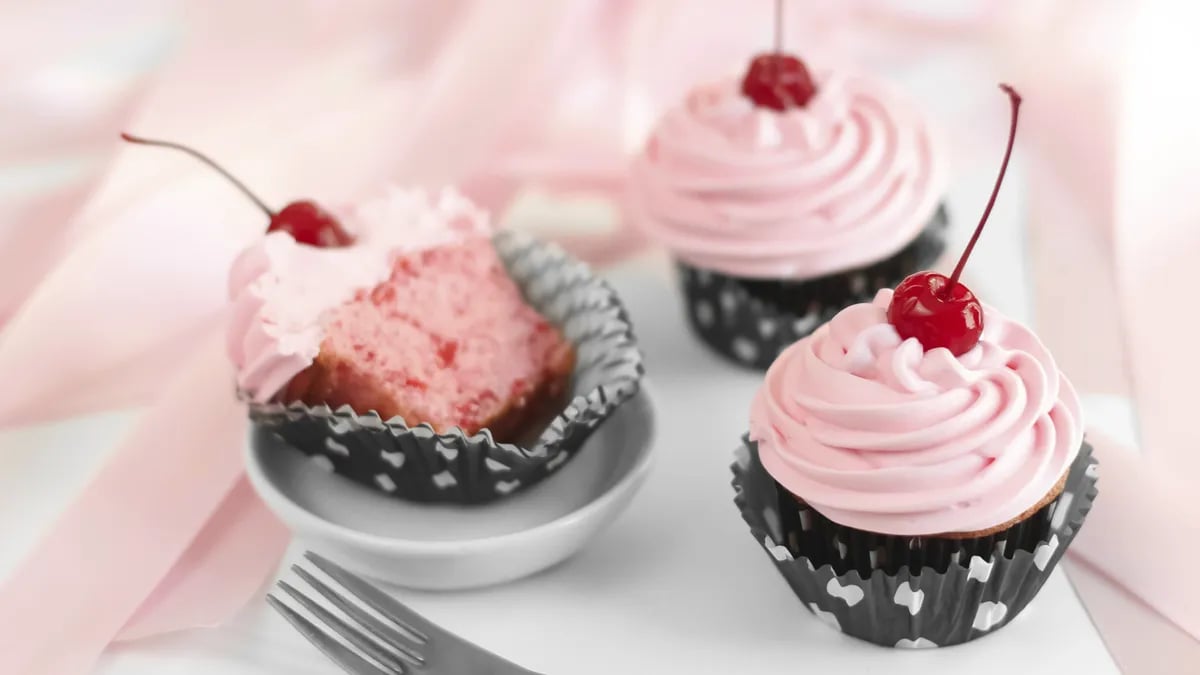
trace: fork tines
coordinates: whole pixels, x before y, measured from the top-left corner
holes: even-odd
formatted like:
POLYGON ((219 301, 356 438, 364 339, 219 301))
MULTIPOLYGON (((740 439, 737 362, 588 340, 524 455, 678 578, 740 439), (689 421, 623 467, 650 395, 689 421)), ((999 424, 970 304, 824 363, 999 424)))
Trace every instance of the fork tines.
POLYGON ((344 590, 339 591, 299 565, 290 568, 323 602, 285 581, 278 581, 279 588, 326 628, 322 628, 273 593, 266 600, 314 645, 348 672, 358 675, 404 675, 425 664, 423 649, 429 642, 433 625, 418 614, 365 581, 315 553, 307 552, 304 558, 344 590))

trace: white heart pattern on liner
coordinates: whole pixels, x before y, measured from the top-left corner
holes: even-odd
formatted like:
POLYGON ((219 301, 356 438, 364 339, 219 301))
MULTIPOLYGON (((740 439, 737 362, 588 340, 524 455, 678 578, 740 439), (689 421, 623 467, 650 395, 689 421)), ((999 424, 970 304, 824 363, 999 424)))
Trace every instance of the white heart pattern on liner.
POLYGON ((1034 555, 1034 564, 1041 572, 1045 570, 1051 558, 1059 546, 1059 541, 1057 535, 1052 535, 1051 539, 1047 543, 1039 545, 1036 549, 1034 555))
POLYGON ((812 331, 817 325, 819 321, 819 315, 814 308, 810 308, 808 312, 802 317, 794 321, 793 325, 793 329, 797 335, 805 335, 812 331))
POLYGON ((344 456, 349 456, 350 453, 348 447, 336 441, 332 438, 327 437, 324 444, 327 450, 329 450, 332 454, 336 454, 344 456))
POLYGON ((831 578, 826 587, 827 593, 833 597, 838 598, 846 602, 847 606, 852 607, 862 600, 864 596, 863 590, 852 583, 846 586, 841 586, 836 578, 831 578))
POLYGON ((432 479, 435 485, 440 489, 445 489, 452 486, 457 485, 457 479, 448 471, 443 471, 433 475, 432 479))
POLYGON ((1053 530, 1060 530, 1069 511, 1069 508, 1074 498, 1074 494, 1070 492, 1064 492, 1056 504, 1050 523, 1053 530))
POLYGON ((695 303, 694 310, 697 322, 701 325, 707 327, 712 326, 715 321, 715 311, 710 303, 704 300, 700 300, 695 303))
POLYGON ((497 492, 503 495, 507 495, 517 488, 520 484, 520 480, 513 480, 511 481, 498 481, 495 486, 497 492))
POLYGON ((309 460, 320 469, 327 472, 334 472, 334 466, 332 461, 329 457, 322 455, 312 455, 309 460))
POLYGON ((772 556, 775 560, 780 561, 792 560, 793 558, 789 550, 784 546, 776 544, 768 537, 764 537, 763 544, 766 549, 772 556))
POLYGON ((895 646, 896 648, 913 649, 917 649, 938 648, 937 644, 924 638, 919 638, 912 640, 905 638, 900 639, 895 646))
POLYGON ((973 628, 982 631, 988 631, 1003 621, 1007 613, 1007 606, 1000 602, 993 602, 987 601, 980 604, 972 625, 973 628))
POLYGON ((733 341, 731 346, 732 350, 739 359, 747 363, 753 363, 758 355, 758 348, 752 341, 744 337, 736 337, 733 341))
POLYGON ((732 314, 736 308, 738 303, 736 297, 732 291, 728 290, 725 290, 720 293, 719 299, 722 310, 725 314, 732 314))
POLYGON ((760 320, 759 325, 759 334, 765 339, 769 339, 774 335, 777 330, 777 321, 773 318, 765 318, 760 320))
POLYGON ((389 476, 385 474, 376 474, 375 479, 376 483, 384 490, 388 492, 394 492, 397 486, 389 476))
POLYGON ((902 583, 897 588, 893 599, 895 604, 907 607, 910 614, 914 616, 919 612, 924 600, 924 591, 920 590, 913 590, 908 583, 902 583))
POLYGON ((980 556, 971 556, 969 563, 968 576, 968 580, 974 579, 986 583, 989 579, 994 566, 994 561, 984 559, 980 556))
POLYGON ((438 443, 436 447, 438 452, 448 461, 453 461, 458 457, 459 451, 457 448, 438 443))
POLYGON ((406 458, 403 452, 398 452, 390 453, 385 450, 381 452, 381 458, 386 462, 390 464, 397 469, 401 468, 405 464, 406 458))

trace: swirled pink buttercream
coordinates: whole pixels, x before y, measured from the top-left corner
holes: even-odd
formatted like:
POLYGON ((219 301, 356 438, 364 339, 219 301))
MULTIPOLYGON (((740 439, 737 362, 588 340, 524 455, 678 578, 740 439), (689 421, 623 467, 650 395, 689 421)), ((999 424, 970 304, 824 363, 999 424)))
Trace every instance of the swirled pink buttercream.
POLYGON ((823 75, 816 95, 806 107, 781 113, 753 106, 733 80, 695 90, 659 122, 632 169, 632 200, 640 227, 687 263, 740 277, 802 279, 839 272, 885 259, 913 241, 934 214, 946 186, 943 156, 925 119, 901 96, 874 78, 851 75, 823 75))
POLYGON ((1078 453, 1083 434, 1080 404, 1071 385, 1059 372, 1051 355, 1030 330, 985 306, 985 329, 978 345, 958 358, 943 348, 926 351, 915 338, 902 340, 885 316, 893 291, 881 290, 872 303, 852 305, 808 337, 787 348, 772 365, 751 409, 751 433, 766 469, 782 485, 836 523, 872 532, 911 536, 986 530, 1018 517, 1049 494, 1078 453))
POLYGON ((244 251, 233 264, 229 279, 232 315, 227 332, 227 351, 237 370, 237 386, 258 401, 267 401, 316 358, 323 338, 326 313, 353 298, 359 290, 371 289, 389 277, 395 256, 491 235, 492 231, 487 215, 455 190, 445 189, 435 196, 420 190, 392 189, 353 208, 335 210, 345 227, 355 236, 355 244, 341 248, 320 248, 299 244, 285 232, 270 232, 244 251))

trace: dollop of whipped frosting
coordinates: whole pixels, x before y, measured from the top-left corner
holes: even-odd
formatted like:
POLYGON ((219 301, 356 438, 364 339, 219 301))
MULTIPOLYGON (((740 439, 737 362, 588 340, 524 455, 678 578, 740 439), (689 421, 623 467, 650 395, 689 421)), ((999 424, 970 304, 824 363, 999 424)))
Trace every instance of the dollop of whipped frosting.
POLYGON ((402 189, 394 186, 355 206, 332 210, 356 240, 350 247, 322 248, 299 244, 287 232, 270 232, 241 253, 232 266, 229 278, 229 293, 233 308, 227 332, 227 351, 237 370, 237 387, 257 401, 268 401, 317 357, 324 334, 324 322, 329 311, 354 298, 360 290, 369 290, 389 278, 396 256, 492 235, 493 229, 486 213, 453 189, 445 188, 435 195, 421 189, 402 189))
POLYGON ((1048 495, 1076 457, 1084 432, 1078 396, 1047 350, 1029 329, 984 306, 984 332, 977 346, 957 358, 943 347, 926 351, 915 338, 902 339, 885 316, 893 291, 884 289, 871 302, 850 306, 808 337, 787 348, 772 365, 752 405, 750 427, 765 469, 784 487, 838 524, 877 533, 911 536, 988 530, 1018 517, 1048 495))
POLYGON ((633 167, 632 197, 636 219, 645 232, 668 247, 680 260, 738 277, 804 279, 846 270, 888 258, 914 239, 932 217, 945 190, 945 158, 927 122, 911 104, 884 83, 860 74, 821 74, 815 96, 805 107, 781 112, 757 107, 740 92, 738 81, 731 80, 695 89, 660 121, 633 167))

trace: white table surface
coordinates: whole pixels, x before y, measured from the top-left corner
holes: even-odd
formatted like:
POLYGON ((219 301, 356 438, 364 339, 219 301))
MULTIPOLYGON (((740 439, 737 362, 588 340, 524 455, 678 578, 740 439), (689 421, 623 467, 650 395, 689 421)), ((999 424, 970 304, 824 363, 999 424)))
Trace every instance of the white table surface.
MULTIPOLYGON (((969 672, 973 675, 1064 672, 1109 673, 1118 671, 1063 572, 1056 571, 1031 607, 997 634, 948 650, 905 651, 880 648, 841 635, 815 619, 798 601, 749 533, 733 503, 729 469, 732 449, 745 429, 749 402, 761 378, 712 356, 687 332, 665 260, 651 254, 606 272, 629 304, 657 394, 659 429, 655 470, 629 510, 577 556, 541 574, 505 586, 475 591, 437 594, 398 590, 399 595, 433 620, 528 667, 555 675, 579 673, 765 673, 788 672, 884 673, 969 672)), ((0 433, 0 576, 7 573, 127 428, 137 411, 122 411, 0 433)), ((328 675, 338 671, 258 600, 229 625, 154 638, 111 648, 95 670, 101 675, 328 675)), ((969 270, 968 281, 978 294, 1016 317, 1028 317, 1028 287, 1023 276, 1020 175, 1009 185, 969 270)), ((965 240, 987 193, 991 168, 965 171, 949 201, 954 225, 952 247, 965 240)), ((293 560, 303 546, 296 543, 288 555, 293 560)), ((574 217, 568 209, 556 217, 574 217)))

